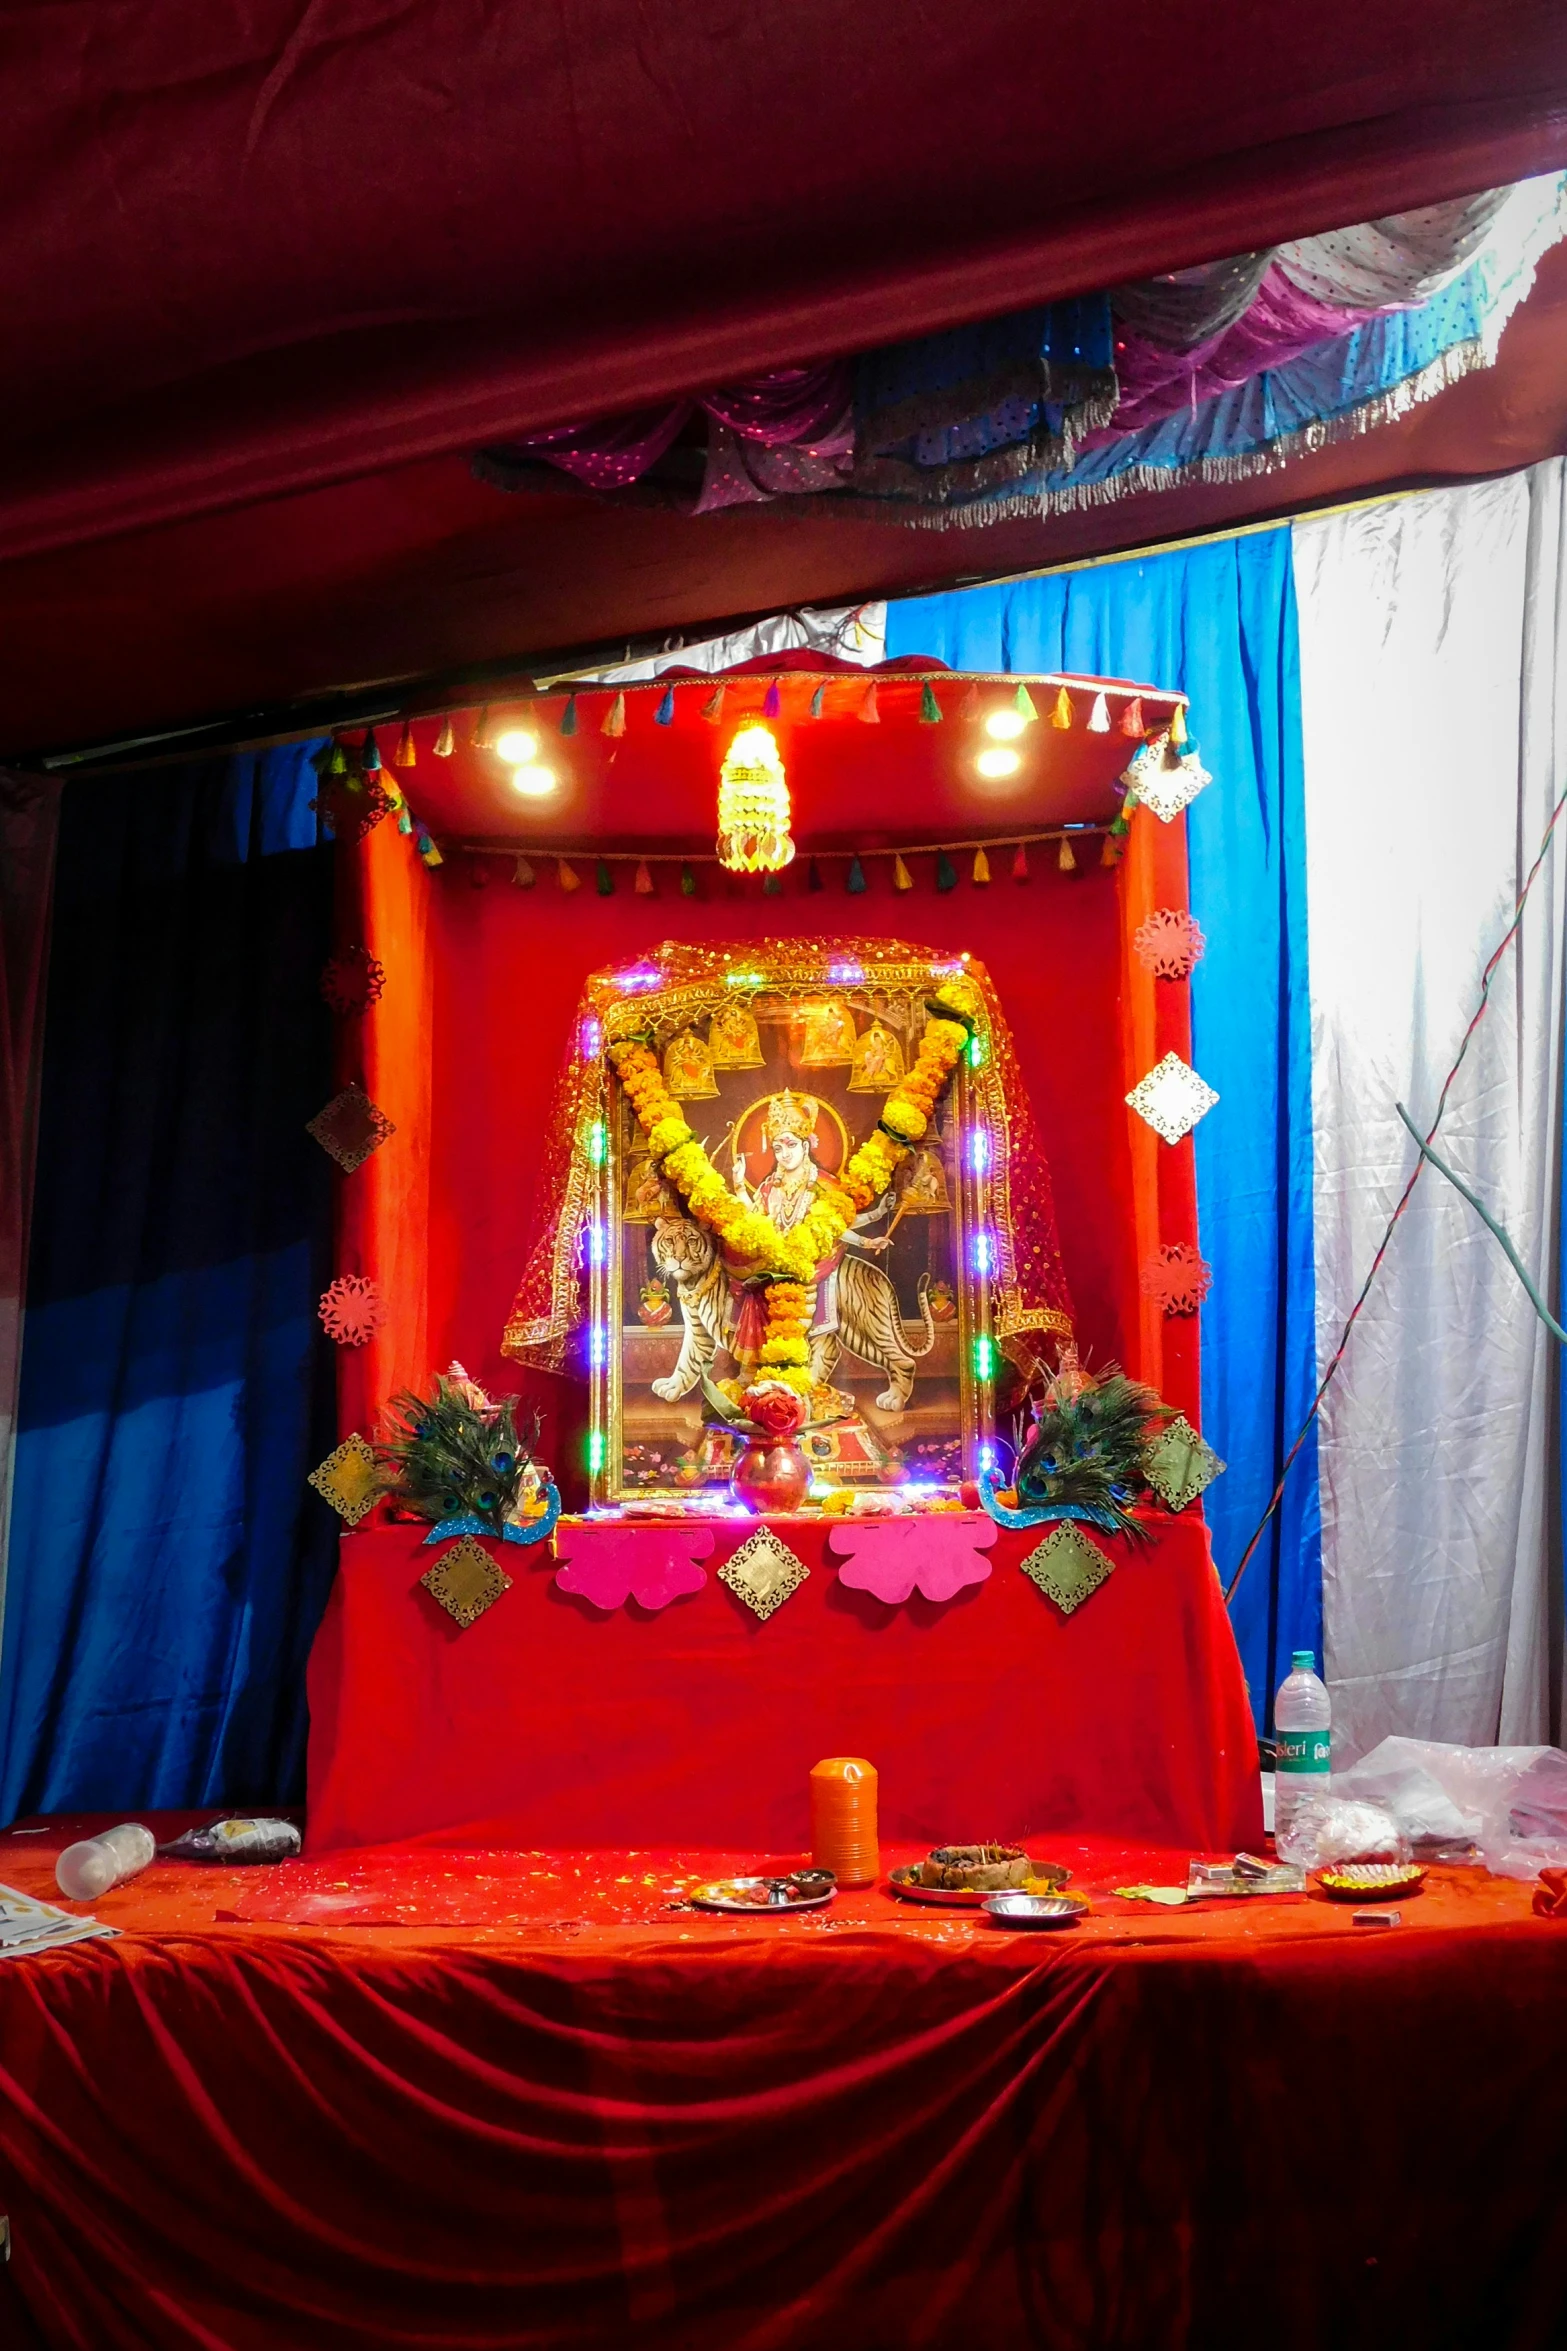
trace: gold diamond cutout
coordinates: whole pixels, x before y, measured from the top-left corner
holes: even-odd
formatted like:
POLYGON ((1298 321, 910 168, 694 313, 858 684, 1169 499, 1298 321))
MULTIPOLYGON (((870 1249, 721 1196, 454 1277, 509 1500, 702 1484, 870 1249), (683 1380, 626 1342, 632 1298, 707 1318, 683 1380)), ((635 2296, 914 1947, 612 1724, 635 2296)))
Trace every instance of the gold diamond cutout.
POLYGON ((1143 1469, 1150 1485, 1172 1511, 1186 1509, 1227 1466, 1183 1416, 1178 1414, 1143 1455, 1143 1469))
POLYGON ((1022 1562, 1022 1571, 1069 1616, 1114 1573, 1114 1562, 1072 1522, 1064 1522, 1022 1562))
POLYGON ((418 1581, 461 1628, 466 1629, 511 1587, 512 1580, 472 1536, 464 1536, 440 1557, 418 1581))
POLYGON ((308 1483, 318 1491, 351 1529, 375 1506, 383 1489, 383 1472, 374 1449, 357 1431, 334 1450, 308 1477, 308 1483))
POLYGON ((763 1527, 747 1540, 716 1573, 749 1607, 763 1622, 808 1578, 809 1570, 770 1529, 763 1527))
POLYGON ((1184 1138, 1217 1102, 1220 1096, 1172 1051, 1130 1091, 1124 1100, 1168 1143, 1174 1145, 1184 1138))
POLYGON ((394 1125, 355 1081, 328 1102, 305 1127, 346 1174, 353 1172, 396 1131, 394 1125))
POLYGON ((1213 779, 1194 751, 1171 754, 1166 734, 1138 753, 1122 779, 1164 824, 1171 823, 1213 779))

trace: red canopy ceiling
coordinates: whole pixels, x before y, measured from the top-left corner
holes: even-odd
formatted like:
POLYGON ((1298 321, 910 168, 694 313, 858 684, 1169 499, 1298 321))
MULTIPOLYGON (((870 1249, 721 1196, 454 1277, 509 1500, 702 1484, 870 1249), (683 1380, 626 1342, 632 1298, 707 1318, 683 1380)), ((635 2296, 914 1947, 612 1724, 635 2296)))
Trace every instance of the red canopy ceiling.
MULTIPOLYGON (((0 349, 0 635, 15 675, 3 726, 9 748, 341 683, 975 568, 1045 560, 1083 537, 1057 523, 919 543, 893 529, 736 516, 705 523, 504 501, 468 481, 459 455, 481 441, 1466 191, 1567 161, 1567 50, 1556 0, 1397 0, 1280 14, 1240 0, 1169 0, 1111 17, 1081 1, 934 2, 898 24, 844 0, 751 10, 727 0, 584 0, 552 10, 439 0, 414 10, 343 0, 130 8, 121 0, 26 12, 28 52, 10 71, 0 227, 0 301, 13 330, 0 349)), ((1115 518, 1121 543, 1184 520, 1173 497, 1115 518)))

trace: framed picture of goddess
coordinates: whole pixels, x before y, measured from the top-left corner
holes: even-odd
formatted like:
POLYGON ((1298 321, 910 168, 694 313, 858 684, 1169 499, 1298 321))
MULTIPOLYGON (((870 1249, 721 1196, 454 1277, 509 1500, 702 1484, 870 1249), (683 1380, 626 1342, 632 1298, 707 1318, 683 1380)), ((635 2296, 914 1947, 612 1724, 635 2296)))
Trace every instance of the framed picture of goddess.
POLYGON ((805 1446, 820 1490, 897 1483, 937 1498, 974 1473, 989 1435, 989 1386, 975 1366, 990 1347, 982 1159, 964 1147, 971 1110, 967 1068, 960 1062, 931 1111, 923 1136, 899 1156, 883 1187, 817 1257, 824 1195, 848 1213, 835 1179, 877 1129, 891 1090, 913 1074, 929 1018, 930 967, 911 963, 812 965, 804 949, 773 956, 766 972, 718 972, 637 1002, 635 1031, 707 1162, 708 1211, 700 1218, 667 1175, 623 1085, 608 1077, 593 1283, 595 1422, 606 1434, 593 1491, 598 1504, 680 1500, 709 1508, 726 1490, 737 1441, 717 1423, 712 1396, 754 1377, 766 1333, 767 1287, 756 1279, 756 1217, 793 1247, 810 1407, 805 1446))

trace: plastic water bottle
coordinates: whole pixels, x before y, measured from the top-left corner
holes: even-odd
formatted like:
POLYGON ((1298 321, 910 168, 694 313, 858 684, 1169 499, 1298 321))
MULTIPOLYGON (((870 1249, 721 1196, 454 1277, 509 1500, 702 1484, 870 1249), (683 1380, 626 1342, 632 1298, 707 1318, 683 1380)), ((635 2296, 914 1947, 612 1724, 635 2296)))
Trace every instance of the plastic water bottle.
POLYGON ((1331 1761, 1331 1702, 1327 1687, 1315 1671, 1315 1652, 1299 1649, 1292 1653, 1292 1670, 1278 1688, 1274 1712, 1276 1753, 1274 1824, 1275 1850, 1281 1859, 1292 1860, 1291 1833, 1297 1815, 1307 1802, 1328 1792, 1331 1761))
POLYGON ((97 1836, 72 1843, 59 1856, 56 1867, 57 1887, 69 1900, 94 1901, 116 1885, 137 1875, 153 1861, 156 1848, 152 1833, 142 1824, 125 1823, 97 1836))

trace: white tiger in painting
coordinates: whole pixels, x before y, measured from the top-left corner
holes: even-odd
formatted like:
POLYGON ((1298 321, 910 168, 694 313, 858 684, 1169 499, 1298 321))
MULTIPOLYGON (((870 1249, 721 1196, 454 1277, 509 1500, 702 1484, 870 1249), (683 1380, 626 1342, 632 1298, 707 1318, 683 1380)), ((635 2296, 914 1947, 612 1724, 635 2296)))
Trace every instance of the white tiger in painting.
MULTIPOLYGON (((839 1330, 812 1335, 810 1369, 814 1383, 826 1386, 843 1349, 883 1376, 888 1383, 875 1401, 886 1412, 903 1412, 913 1391, 917 1363, 932 1351, 937 1331, 928 1302, 929 1276, 922 1276, 917 1290, 926 1343, 911 1351, 894 1285, 884 1271, 848 1251, 837 1268, 839 1330)), ((683 1327, 680 1353, 671 1375, 651 1382, 652 1392, 666 1402, 680 1401, 710 1374, 717 1354, 729 1351, 735 1320, 734 1304, 714 1240, 690 1219, 664 1219, 655 1224, 650 1247, 656 1269, 669 1283, 681 1309, 683 1327)))

